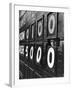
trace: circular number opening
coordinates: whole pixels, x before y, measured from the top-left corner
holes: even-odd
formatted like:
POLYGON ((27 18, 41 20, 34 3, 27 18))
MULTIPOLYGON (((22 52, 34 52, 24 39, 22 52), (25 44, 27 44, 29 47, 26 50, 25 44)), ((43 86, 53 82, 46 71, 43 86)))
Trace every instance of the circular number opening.
POLYGON ((42 34, 42 24, 43 23, 39 22, 38 27, 38 36, 41 36, 42 34))
POLYGON ((55 55, 54 49, 52 48, 53 47, 49 48, 47 55, 47 63, 49 67, 49 68, 53 68, 54 65, 55 55))
POLYGON ((40 46, 37 51, 36 62, 39 63, 41 59, 42 51, 42 50, 40 46))
POLYGON ((52 15, 49 17, 48 27, 49 33, 52 34, 53 34, 55 27, 55 17, 56 16, 52 15))
POLYGON ((30 50, 30 59, 33 59, 33 45, 30 50))

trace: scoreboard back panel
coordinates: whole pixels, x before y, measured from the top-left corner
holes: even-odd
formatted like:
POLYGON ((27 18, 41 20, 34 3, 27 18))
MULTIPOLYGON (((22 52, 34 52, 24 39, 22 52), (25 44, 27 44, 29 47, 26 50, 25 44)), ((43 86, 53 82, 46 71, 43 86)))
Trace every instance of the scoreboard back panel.
POLYGON ((40 78, 58 77, 63 77, 64 75, 64 13, 58 12, 52 12, 36 11, 28 11, 20 10, 19 13, 19 79, 40 78))

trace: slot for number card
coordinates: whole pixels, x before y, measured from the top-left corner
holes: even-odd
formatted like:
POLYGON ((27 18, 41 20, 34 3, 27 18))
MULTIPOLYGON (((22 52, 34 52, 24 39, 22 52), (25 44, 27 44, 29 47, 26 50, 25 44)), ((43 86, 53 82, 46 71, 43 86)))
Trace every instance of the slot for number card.
POLYGON ((41 66, 42 66, 41 61, 42 63, 43 55, 43 45, 41 44, 36 44, 36 48, 35 51, 36 49, 35 54, 35 64, 41 66))
POLYGON ((35 56, 35 45, 34 44, 30 44, 29 47, 29 61, 33 64, 34 64, 35 56))
POLYGON ((36 23, 34 22, 31 26, 31 39, 32 41, 35 40, 36 32, 35 34, 36 30, 36 23))
POLYGON ((51 46, 47 44, 46 47, 45 51, 46 55, 45 58, 47 63, 46 64, 45 70, 49 73, 50 76, 56 76, 57 72, 56 74, 56 68, 57 70, 56 65, 57 60, 56 53, 56 47, 52 46, 51 46))
POLYGON ((57 13, 51 13, 47 15, 47 38, 51 39, 52 38, 56 38, 57 36, 57 13))
POLYGON ((44 16, 42 16, 37 22, 37 40, 39 40, 43 39, 44 35, 43 37, 44 33, 44 16))

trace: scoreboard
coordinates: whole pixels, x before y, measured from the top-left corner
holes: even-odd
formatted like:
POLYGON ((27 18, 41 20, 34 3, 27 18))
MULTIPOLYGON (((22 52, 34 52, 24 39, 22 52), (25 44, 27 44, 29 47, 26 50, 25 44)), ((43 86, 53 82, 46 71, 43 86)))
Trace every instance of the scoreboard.
MULTIPOLYGON (((57 77, 63 77, 64 75, 64 13, 55 12, 51 12, 35 11, 26 11, 23 16, 20 16, 21 12, 20 10, 19 15, 19 25, 20 23, 19 32, 19 78, 21 79, 34 78, 57 77)), ((23 11, 22 12, 23 14, 23 11)))

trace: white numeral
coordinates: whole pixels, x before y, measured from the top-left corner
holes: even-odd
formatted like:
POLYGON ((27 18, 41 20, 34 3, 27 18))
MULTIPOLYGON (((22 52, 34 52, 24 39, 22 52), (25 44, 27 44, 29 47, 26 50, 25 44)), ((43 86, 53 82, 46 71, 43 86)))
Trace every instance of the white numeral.
POLYGON ((30 50, 30 59, 33 59, 33 52, 34 50, 33 45, 30 50))
POLYGON ((53 15, 52 14, 49 18, 48 29, 50 34, 53 34, 55 27, 55 16, 53 15))
POLYGON ((41 47, 38 47, 36 59, 37 63, 39 63, 41 59, 42 54, 42 50, 41 47))
POLYGON ((52 48, 53 47, 49 48, 47 55, 47 63, 49 67, 49 68, 53 68, 54 65, 55 55, 54 49, 52 48), (50 59, 50 57, 51 58, 51 62, 50 59), (51 53, 51 57, 50 56, 51 53))
POLYGON ((39 22, 38 27, 38 36, 41 36, 42 34, 42 24, 43 23, 39 22))

